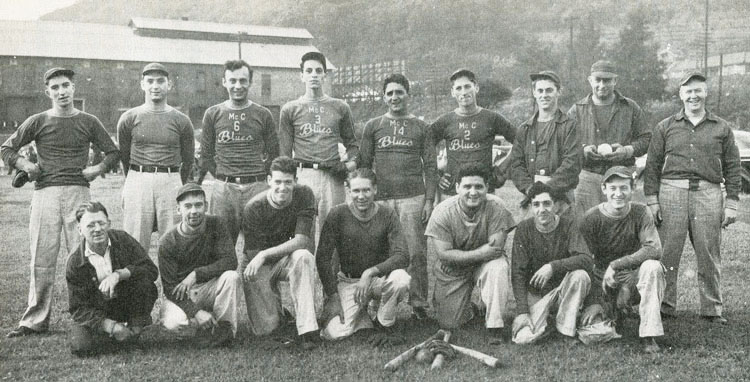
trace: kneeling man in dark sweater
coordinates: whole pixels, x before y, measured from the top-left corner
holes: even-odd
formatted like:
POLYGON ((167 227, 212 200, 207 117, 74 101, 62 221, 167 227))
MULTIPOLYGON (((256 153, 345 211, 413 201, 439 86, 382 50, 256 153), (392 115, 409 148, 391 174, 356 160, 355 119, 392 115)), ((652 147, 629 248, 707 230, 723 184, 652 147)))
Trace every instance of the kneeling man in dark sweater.
POLYGON ((554 188, 542 182, 536 182, 528 190, 528 195, 522 204, 523 208, 530 210, 533 216, 521 222, 518 226, 513 240, 511 277, 518 315, 513 322, 513 342, 518 343, 529 343, 545 334, 547 317, 550 311, 556 310, 555 326, 559 334, 575 339, 577 319, 591 285, 588 272, 591 266, 590 256, 586 253, 576 252, 571 246, 580 235, 571 235, 575 227, 574 217, 569 214, 559 215, 560 211, 569 203, 565 189, 554 188), (529 328, 532 336, 521 335, 523 327, 529 328))
POLYGON ((602 190, 608 201, 592 208, 585 213, 579 231, 586 244, 580 251, 590 251, 594 260, 592 276, 593 287, 587 299, 581 320, 583 325, 592 324, 599 315, 615 318, 617 312, 628 311, 632 303, 639 303, 638 309, 640 318, 639 335, 644 343, 644 351, 648 353, 658 352, 660 348, 653 338, 664 335, 660 311, 665 287, 665 271, 660 259, 662 255, 661 242, 651 213, 644 204, 631 203, 634 186, 633 171, 623 166, 615 166, 606 171, 603 178, 602 190))
POLYGON ((368 312, 370 302, 379 303, 375 323, 379 330, 372 338, 374 345, 398 344, 399 339, 392 329, 396 322, 398 302, 407 297, 411 278, 404 269, 409 265, 409 259, 398 216, 394 210, 387 206, 376 204, 377 184, 376 175, 372 170, 364 168, 350 172, 345 186, 351 202, 334 207, 325 220, 316 254, 316 262, 326 298, 324 306, 323 319, 326 324, 320 335, 325 339, 332 340, 344 338, 359 330, 374 327, 368 312), (338 253, 340 268, 338 275, 334 275, 331 260, 334 250, 338 253))
POLYGON ((227 346, 237 332, 239 295, 241 284, 233 242, 229 235, 229 231, 217 216, 206 215, 207 206, 205 193, 201 187, 194 183, 187 183, 178 190, 177 195, 178 211, 182 218, 181 223, 169 230, 159 241, 159 266, 163 288, 166 299, 162 308, 162 324, 169 330, 178 331, 190 327, 211 330, 213 335, 203 344, 207 347, 227 346))
POLYGON ((111 229, 107 210, 101 203, 92 201, 81 204, 75 215, 82 238, 80 245, 67 259, 66 276, 69 295, 69 310, 74 321, 69 337, 69 341, 72 353, 78 356, 91 355, 107 348, 117 348, 116 343, 137 339, 144 326, 152 324, 151 311, 157 296, 156 280, 159 271, 136 239, 123 231, 111 229))

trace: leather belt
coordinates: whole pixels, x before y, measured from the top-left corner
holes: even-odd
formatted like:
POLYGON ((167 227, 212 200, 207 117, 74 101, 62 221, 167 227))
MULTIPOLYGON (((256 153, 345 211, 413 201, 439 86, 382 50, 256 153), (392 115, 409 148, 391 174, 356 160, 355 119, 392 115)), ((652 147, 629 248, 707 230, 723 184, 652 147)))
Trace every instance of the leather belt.
POLYGON ((179 172, 180 168, 179 166, 172 167, 166 166, 158 166, 148 165, 144 166, 132 164, 130 164, 128 169, 134 170, 140 172, 145 172, 152 173, 157 172, 168 173, 179 172))
POLYGON ((234 177, 221 175, 217 175, 216 178, 217 180, 230 183, 241 184, 246 184, 265 181, 266 177, 264 175, 252 176, 234 177))
POLYGON ((297 162, 297 168, 301 168, 324 169, 325 168, 323 164, 319 163, 301 162, 297 162))

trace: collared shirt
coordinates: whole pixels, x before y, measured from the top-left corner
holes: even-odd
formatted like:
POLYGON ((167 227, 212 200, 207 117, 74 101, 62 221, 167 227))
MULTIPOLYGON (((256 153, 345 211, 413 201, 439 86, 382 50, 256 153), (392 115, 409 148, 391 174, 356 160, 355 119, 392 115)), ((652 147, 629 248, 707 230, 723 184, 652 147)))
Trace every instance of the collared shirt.
POLYGON ((590 145, 599 145, 603 143, 612 144, 616 143, 626 146, 631 145, 634 150, 632 157, 621 161, 593 160, 583 158, 582 169, 592 172, 602 174, 610 167, 618 165, 631 166, 635 165, 635 158, 646 154, 651 137, 651 130, 648 126, 643 112, 637 103, 615 91, 615 99, 613 104, 612 113, 609 118, 609 127, 599 126, 597 122, 594 110, 595 106, 591 98, 591 94, 577 102, 568 112, 568 116, 576 120, 579 140, 582 147, 590 145))
POLYGON ((578 175, 581 169, 582 147, 579 143, 576 126, 576 121, 565 115, 562 111, 558 110, 549 128, 540 133, 544 124, 537 121, 538 111, 534 116, 519 127, 511 154, 511 175, 514 185, 524 194, 533 183, 535 176, 539 175, 552 177, 547 183, 548 185, 566 190, 574 189, 578 183, 578 175))
POLYGON ((108 241, 104 256, 100 255, 92 250, 87 243, 85 247, 85 256, 89 262, 95 269, 98 281, 100 282, 113 273, 111 257, 110 252, 111 244, 111 240, 108 241))
POLYGON ((704 119, 694 126, 683 111, 662 121, 655 128, 644 172, 644 194, 654 200, 662 179, 681 179, 704 180, 716 184, 724 182, 728 199, 738 200, 741 187, 741 167, 739 153, 730 124, 707 110, 704 119))

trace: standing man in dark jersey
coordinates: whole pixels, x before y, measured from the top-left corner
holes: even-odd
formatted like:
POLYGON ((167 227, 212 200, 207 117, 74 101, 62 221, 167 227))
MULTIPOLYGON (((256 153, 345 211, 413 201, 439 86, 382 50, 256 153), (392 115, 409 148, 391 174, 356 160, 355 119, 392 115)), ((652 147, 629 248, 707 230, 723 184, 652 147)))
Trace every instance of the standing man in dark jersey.
POLYGON ((299 183, 308 186, 313 190, 317 203, 318 214, 315 232, 316 242, 319 237, 322 225, 330 209, 345 201, 344 187, 343 183, 347 172, 355 169, 358 148, 354 133, 353 120, 350 108, 343 100, 332 98, 325 94, 323 87, 327 69, 325 56, 318 52, 308 52, 301 57, 301 79, 305 86, 305 95, 284 105, 281 110, 278 135, 281 155, 288 156, 296 160, 300 169, 297 174, 299 183), (346 162, 342 162, 337 149, 340 140, 346 148, 346 162))
POLYGON ((409 80, 401 74, 391 74, 384 80, 383 97, 389 111, 384 115, 370 120, 365 126, 360 147, 359 167, 372 168, 379 177, 379 184, 377 197, 378 203, 391 207, 398 215, 409 251, 410 263, 408 271, 411 276, 410 301, 415 318, 422 319, 427 318, 428 275, 427 271, 425 226, 431 214, 437 181, 436 172, 436 151, 428 132, 428 125, 408 112, 409 92, 409 80))
MULTIPOLYGON (((460 166, 467 163, 479 163, 489 168, 493 167, 492 148, 496 136, 501 135, 512 144, 515 139, 516 131, 502 115, 478 106, 477 101, 477 94, 479 90, 475 74, 467 69, 459 69, 451 75, 450 80, 452 84, 451 93, 458 103, 458 107, 454 110, 439 117, 430 127, 434 143, 445 140, 447 159, 447 167, 438 184, 440 191, 440 201, 455 194, 455 176, 460 166)), ((494 188, 494 184, 489 184, 491 192, 494 188)))
POLYGON ((105 172, 118 161, 118 150, 97 117, 74 108, 73 104, 75 88, 73 81, 74 71, 63 68, 52 68, 44 74, 45 94, 52 100, 52 109, 29 117, 1 146, 2 160, 10 166, 27 173, 30 181, 36 181, 31 203, 29 224, 31 263, 28 306, 17 328, 7 334, 8 338, 41 333, 48 331, 54 290, 55 273, 61 240, 60 233, 64 232, 66 253, 73 252, 79 240, 75 211, 79 205, 89 200, 89 182, 105 172), (91 143, 107 155, 102 162, 94 166, 87 166, 89 149, 91 143), (20 148, 35 141, 38 154, 38 163, 33 163, 19 154, 20 148))
POLYGON ((141 87, 145 93, 145 103, 124 113, 119 120, 117 129, 123 167, 126 178, 122 191, 123 209, 123 229, 137 239, 147 252, 150 246, 151 235, 156 225, 161 238, 174 224, 176 209, 175 192, 188 178, 192 169, 194 154, 194 140, 192 124, 187 116, 166 103, 171 86, 168 73, 165 67, 158 63, 149 63, 142 71, 141 87))
POLYGON ((222 218, 229 229, 231 237, 235 243, 240 232, 241 216, 245 204, 257 194, 267 189, 266 176, 266 169, 273 159, 278 156, 278 142, 274 120, 270 111, 248 99, 248 91, 252 82, 253 71, 244 60, 230 60, 225 63, 222 84, 227 90, 230 99, 211 107, 205 112, 201 137, 200 180, 207 172, 211 172, 216 181, 210 194, 209 206, 212 214, 222 218))

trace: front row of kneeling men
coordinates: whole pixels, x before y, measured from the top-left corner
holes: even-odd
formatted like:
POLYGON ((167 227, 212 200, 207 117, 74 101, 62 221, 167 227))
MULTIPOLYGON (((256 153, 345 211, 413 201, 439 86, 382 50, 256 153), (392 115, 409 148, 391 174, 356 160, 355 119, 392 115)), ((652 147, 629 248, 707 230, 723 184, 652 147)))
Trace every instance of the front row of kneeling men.
MULTIPOLYGON (((251 330, 256 335, 269 334, 281 325, 284 315, 279 292, 279 281, 288 281, 301 345, 310 349, 319 338, 333 341, 367 328, 373 329, 372 341, 377 344, 394 344, 400 340, 394 331, 399 302, 407 298, 411 277, 406 271, 410 259, 397 214, 392 208, 375 202, 377 179, 370 169, 358 169, 349 174, 346 187, 350 202, 334 207, 324 221, 315 257, 313 250, 315 199, 310 188, 296 183, 296 163, 286 156, 273 160, 267 180, 270 188, 252 199, 243 210, 244 250, 238 265, 229 231, 222 221, 206 213, 206 196, 199 184, 187 183, 177 193, 178 210, 183 220, 160 239, 158 261, 165 298, 161 311, 161 323, 167 329, 190 334, 197 329, 212 329, 200 341, 205 346, 221 346, 230 343, 236 334, 239 318, 238 307, 243 287, 251 330), (316 267, 326 296, 319 322, 314 300, 316 267), (335 251, 339 263, 332 264, 335 251)), ((513 292, 518 314, 511 327, 514 343, 542 336, 548 312, 557 310, 555 327, 560 334, 574 339, 579 325, 589 325, 626 314, 639 299, 640 333, 649 352, 660 350, 653 337, 664 335, 659 311, 665 283, 660 241, 651 215, 645 206, 630 202, 633 185, 632 171, 620 166, 607 170, 601 187, 608 200, 576 220, 571 213, 557 213, 568 201, 565 193, 539 182, 532 186, 524 203, 533 216, 518 225, 513 242, 512 269, 504 250, 508 234, 515 228, 515 222, 499 198, 487 192, 491 173, 480 165, 468 164, 461 168, 456 178, 456 195, 437 205, 426 227, 429 251, 435 254, 433 305, 439 326, 453 329, 482 314, 493 341, 501 341, 509 301, 513 292), (472 304, 473 287, 479 288, 480 305, 472 304)), ((76 213, 83 240, 79 249, 69 257, 66 275, 70 297, 70 311, 75 322, 71 335, 72 351, 79 355, 98 351, 102 344, 136 339, 145 326, 152 324, 150 312, 156 299, 157 269, 138 242, 123 231, 111 229, 106 209, 98 202, 87 202, 76 213)))

